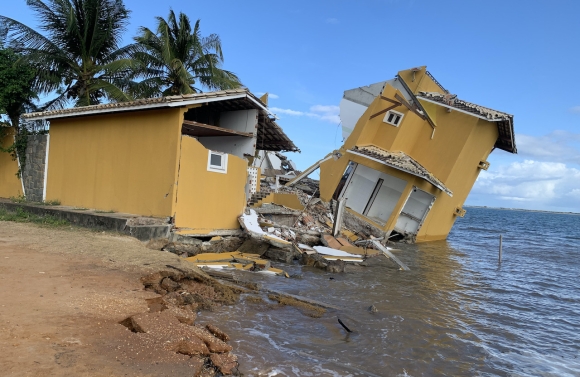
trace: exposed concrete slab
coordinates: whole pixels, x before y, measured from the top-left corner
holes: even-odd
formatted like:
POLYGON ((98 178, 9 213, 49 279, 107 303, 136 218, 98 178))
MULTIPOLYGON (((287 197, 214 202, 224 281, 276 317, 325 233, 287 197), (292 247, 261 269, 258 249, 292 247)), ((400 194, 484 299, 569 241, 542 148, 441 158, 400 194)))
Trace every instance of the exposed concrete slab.
POLYGON ((151 239, 160 238, 167 238, 170 232, 172 225, 151 225, 131 226, 127 226, 124 231, 125 233, 138 239, 142 241, 147 241, 151 239))
POLYGON ((15 211, 20 208, 30 213, 42 216, 51 215, 66 220, 75 225, 83 227, 104 230, 115 231, 132 236, 142 241, 147 241, 154 238, 167 237, 169 233, 171 225, 167 224, 162 224, 165 219, 152 219, 159 224, 151 225, 127 225, 127 221, 141 217, 136 215, 121 213, 102 213, 91 210, 82 210, 67 206, 51 206, 28 203, 15 203, 7 199, 0 198, 0 206, 5 208, 11 211, 15 211))

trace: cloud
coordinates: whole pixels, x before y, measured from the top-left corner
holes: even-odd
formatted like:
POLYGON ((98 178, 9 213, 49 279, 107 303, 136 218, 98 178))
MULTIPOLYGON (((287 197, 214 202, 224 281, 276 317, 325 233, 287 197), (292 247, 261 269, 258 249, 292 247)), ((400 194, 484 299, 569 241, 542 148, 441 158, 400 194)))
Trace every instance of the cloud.
POLYGON ((533 136, 522 134, 516 134, 516 141, 519 155, 530 157, 534 159, 547 161, 571 163, 580 165, 580 133, 576 133, 560 130, 556 130, 546 135, 540 136, 533 136))
POLYGON ((563 207, 580 208, 580 170, 560 162, 546 162, 531 160, 526 160, 522 162, 515 162, 508 165, 502 165, 490 171, 482 171, 473 189, 475 195, 493 196, 504 201, 529 202, 531 206, 536 208, 563 207))
POLYGON ((326 23, 331 24, 338 24, 339 22, 339 20, 335 18, 328 18, 327 20, 326 18, 326 23))
MULTIPOLYGON (((268 91, 268 98, 271 99, 279 99, 279 96, 273 93, 269 93, 268 91)), ((255 94, 260 97, 267 93, 265 92, 256 92, 255 94)))
POLYGON ((299 111, 290 109, 286 109, 275 107, 270 107, 271 111, 277 114, 282 114, 294 116, 304 116, 325 121, 331 123, 336 124, 340 124, 339 111, 339 107, 332 105, 315 105, 310 107, 309 111, 299 111))
POLYGON ((315 105, 310 108, 309 116, 316 117, 334 124, 339 124, 340 122, 339 111, 339 107, 334 105, 315 105))
POLYGON ((580 106, 575 106, 571 108, 568 110, 573 113, 580 113, 580 106))
POLYGON ((269 109, 273 112, 277 114, 285 114, 295 116, 301 116, 306 115, 306 113, 299 111, 289 109, 285 109, 276 107, 270 107, 269 109))

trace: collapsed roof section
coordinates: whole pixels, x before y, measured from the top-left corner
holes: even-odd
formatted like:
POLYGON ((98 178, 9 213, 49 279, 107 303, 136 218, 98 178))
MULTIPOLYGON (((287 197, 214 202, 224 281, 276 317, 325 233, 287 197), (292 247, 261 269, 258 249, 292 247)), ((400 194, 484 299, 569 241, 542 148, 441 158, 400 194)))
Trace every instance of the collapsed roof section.
MULTIPOLYGON (((381 95, 387 83, 398 90, 409 103, 417 105, 421 109, 422 107, 418 99, 431 102, 493 122, 497 122, 499 136, 494 147, 513 153, 517 153, 513 123, 513 116, 509 114, 458 99, 456 95, 450 94, 424 66, 400 72, 394 79, 383 81, 373 84, 345 91, 340 104, 340 116, 342 124, 343 138, 346 139, 354 129, 359 119, 374 100, 381 95), (414 80, 415 74, 421 71, 436 85, 435 90, 440 90, 440 92, 417 91, 418 83, 414 82, 410 89, 411 82, 406 82, 401 73, 409 71, 413 74, 410 80, 414 80)), ((430 120, 427 113, 427 120, 430 120)))
MULTIPOLYGON (((274 117, 263 102, 246 89, 229 90, 164 97, 151 98, 125 102, 104 104, 66 109, 24 114, 23 119, 28 120, 48 120, 62 118, 107 114, 112 113, 165 108, 186 107, 193 105, 202 105, 211 111, 223 112, 254 109, 258 110, 258 122, 256 148, 271 151, 289 151, 296 152, 300 151, 274 120, 274 117)), ((219 126, 205 123, 197 122, 197 124, 184 124, 183 133, 189 134, 193 136, 197 133, 202 133, 206 136, 213 134, 226 136, 227 130, 219 130, 219 126)))
POLYGON ((422 91, 417 93, 417 97, 422 100, 432 102, 450 109, 459 111, 485 119, 490 121, 497 122, 499 136, 496 142, 495 147, 511 153, 517 153, 515 142, 513 127, 513 115, 502 112, 458 99, 457 95, 449 94, 443 94, 435 92, 424 92, 422 91))
POLYGON ((359 155, 373 160, 401 171, 405 172, 423 179, 430 183, 450 196, 453 196, 453 192, 443 184, 443 182, 437 178, 418 162, 409 156, 402 152, 390 152, 374 146, 355 147, 347 151, 347 152, 359 155))

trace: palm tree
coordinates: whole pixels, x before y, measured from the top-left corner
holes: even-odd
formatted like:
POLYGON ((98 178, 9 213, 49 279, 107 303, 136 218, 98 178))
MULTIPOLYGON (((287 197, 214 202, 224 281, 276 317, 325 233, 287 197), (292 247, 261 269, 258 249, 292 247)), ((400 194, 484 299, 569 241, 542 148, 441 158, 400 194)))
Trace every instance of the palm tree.
POLYGON ((184 14, 180 12, 178 20, 175 14, 171 9, 167 21, 161 17, 157 17, 157 27, 156 34, 144 26, 139 29, 139 36, 135 38, 136 44, 132 46, 135 59, 141 62, 143 68, 140 72, 145 79, 132 89, 136 97, 148 97, 160 95, 169 95, 188 94, 200 92, 202 87, 212 90, 220 90, 237 88, 241 86, 240 80, 234 73, 220 68, 223 62, 223 55, 219 35, 213 34, 206 37, 201 37, 200 26, 200 20, 197 20, 192 30, 189 18, 184 14))
POLYGON ((11 18, 0 16, 0 26, 4 31, 12 48, 23 56, 22 60, 36 71, 35 90, 40 93, 49 93, 56 92, 57 96, 47 106, 53 108, 63 107, 70 100, 74 101, 75 106, 85 106, 99 103, 104 99, 111 101, 124 101, 133 99, 122 90, 133 76, 134 62, 130 57, 130 51, 126 48, 118 48, 130 14, 121 0, 44 0, 27 0, 27 3, 38 16, 42 33, 11 18))

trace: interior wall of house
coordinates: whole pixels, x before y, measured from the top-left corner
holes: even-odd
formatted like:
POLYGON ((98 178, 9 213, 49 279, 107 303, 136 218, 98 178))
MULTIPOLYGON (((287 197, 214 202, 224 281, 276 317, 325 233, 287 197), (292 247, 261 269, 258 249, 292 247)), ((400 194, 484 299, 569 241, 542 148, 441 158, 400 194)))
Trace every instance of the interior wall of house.
POLYGON ((46 196, 46 200, 58 200, 64 205, 149 216, 164 217, 173 215, 173 208, 181 127, 181 109, 159 109, 57 119, 51 120, 46 196))
POLYGON ((366 216, 382 224, 386 223, 390 217, 407 185, 407 181, 392 176, 360 164, 358 164, 354 170, 342 197, 347 199, 346 206, 357 212, 366 216), (381 181, 380 187, 376 187, 380 179, 381 181), (375 192, 376 196, 372 197, 375 192), (367 211, 365 215, 365 208, 367 211))
POLYGON ((425 217, 434 198, 434 196, 424 191, 414 188, 411 192, 398 218, 394 229, 400 233, 407 233, 416 234, 422 221, 425 217))
POLYGON ((220 113, 219 126, 228 129, 240 132, 253 133, 254 137, 230 136, 198 137, 199 142, 208 149, 234 155, 243 158, 245 156, 254 156, 256 147, 258 120, 258 110, 254 109, 248 110, 240 110, 220 113))
MULTIPOLYGON (((18 162, 12 159, 12 156, 8 153, 4 152, 0 152, 0 197, 4 198, 17 197, 23 195, 22 181, 16 175, 19 169, 18 162)), ((13 128, 5 129, 4 137, 0 138, 0 145, 4 148, 11 146, 14 142, 14 137, 13 128)))
POLYGON ((214 230, 229 229, 239 229, 238 217, 242 214, 246 205, 247 161, 234 155, 228 155, 226 173, 208 171, 208 150, 197 139, 183 134, 181 138, 181 154, 179 168, 177 198, 175 210, 175 225, 180 228, 185 228, 196 234, 206 234, 214 230))
POLYGON ((380 178, 384 180, 367 214, 367 217, 372 218, 384 223, 387 221, 392 214, 407 184, 404 180, 381 173, 380 178))

